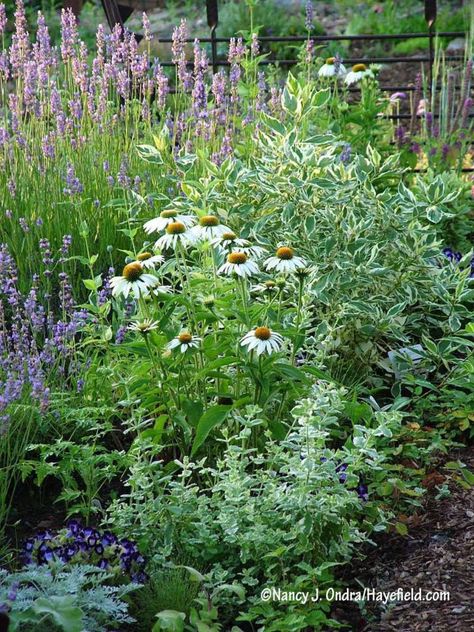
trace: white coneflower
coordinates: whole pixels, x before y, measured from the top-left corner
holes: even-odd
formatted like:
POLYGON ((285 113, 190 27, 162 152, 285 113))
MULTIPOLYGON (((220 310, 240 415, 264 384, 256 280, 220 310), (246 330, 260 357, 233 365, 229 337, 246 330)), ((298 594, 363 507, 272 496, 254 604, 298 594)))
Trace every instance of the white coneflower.
POLYGON ((174 338, 169 342, 167 346, 168 350, 173 350, 179 347, 182 354, 194 348, 198 348, 202 338, 193 335, 187 331, 182 331, 178 336, 174 338))
POLYGON ((230 275, 235 274, 242 277, 248 277, 258 273, 259 271, 257 264, 249 259, 247 254, 243 252, 232 252, 227 255, 227 261, 218 269, 218 274, 223 274, 230 275))
POLYGON ((235 233, 231 231, 223 233, 219 238, 213 240, 211 243, 215 246, 228 251, 232 251, 237 250, 256 258, 260 257, 266 252, 264 248, 260 246, 251 244, 249 240, 237 237, 235 233))
POLYGON ((165 210, 160 213, 160 216, 149 221, 144 224, 144 229, 147 234, 154 232, 160 232, 166 229, 168 225, 174 222, 179 222, 185 225, 186 228, 189 228, 195 224, 196 220, 193 216, 181 215, 177 210, 172 209, 168 210, 165 210))
POLYGON ((241 340, 241 346, 246 347, 248 351, 256 351, 257 357, 264 353, 271 354, 280 350, 283 342, 283 337, 266 326, 262 326, 249 331, 241 340))
POLYGON ((306 261, 302 258, 294 255, 294 252, 292 248, 285 246, 277 248, 275 255, 267 259, 264 263, 265 268, 268 270, 274 270, 280 273, 286 274, 297 270, 306 266, 306 261))
POLYGON ((161 285, 157 285, 150 289, 150 295, 158 296, 160 294, 168 294, 172 292, 173 292, 173 288, 170 286, 161 285))
POLYGON ((348 86, 358 82, 362 79, 366 77, 372 77, 374 76, 372 71, 365 66, 367 65, 360 63, 353 66, 351 71, 347 74, 345 78, 345 82, 348 86))
POLYGON ((135 322, 131 323, 128 327, 129 330, 142 334, 144 336, 148 335, 152 331, 159 327, 158 321, 153 321, 150 319, 144 319, 143 321, 135 322))
POLYGON ((417 107, 416 115, 418 116, 422 116, 426 113, 427 107, 427 100, 425 99, 420 99, 420 100, 417 107))
POLYGON ((232 232, 228 227, 220 223, 219 218, 213 215, 205 215, 199 219, 198 224, 192 228, 190 231, 197 240, 206 240, 211 241, 222 236, 223 234, 232 232))
POLYGON ((137 255, 137 261, 146 269, 155 269, 156 265, 160 264, 164 262, 164 257, 161 255, 154 255, 148 252, 144 252, 137 255))
POLYGON ((180 243, 184 246, 191 244, 194 240, 190 231, 188 231, 184 223, 177 221, 169 223, 166 227, 164 235, 158 239, 155 245, 156 249, 176 248, 177 244, 180 243))
POLYGON ((113 277, 110 282, 112 289, 112 296, 123 295, 126 299, 131 292, 137 298, 147 296, 152 288, 157 284, 157 280, 155 276, 144 273, 144 268, 140 262, 133 262, 126 265, 123 270, 122 276, 113 277))
POLYGON ((276 282, 271 280, 268 280, 251 287, 250 290, 252 293, 273 294, 278 292, 279 288, 276 282))
POLYGON ((320 68, 318 72, 318 76, 323 77, 328 77, 341 76, 345 75, 347 71, 345 67, 342 63, 336 64, 336 57, 330 57, 326 59, 325 64, 320 68))

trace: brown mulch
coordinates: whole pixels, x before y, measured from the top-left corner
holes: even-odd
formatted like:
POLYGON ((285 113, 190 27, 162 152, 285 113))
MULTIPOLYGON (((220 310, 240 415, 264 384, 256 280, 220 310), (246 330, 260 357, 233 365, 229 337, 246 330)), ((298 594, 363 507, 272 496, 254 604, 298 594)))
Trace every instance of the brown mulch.
MULTIPOLYGON (((452 473, 440 467, 437 472, 431 474, 433 484, 423 510, 408 520, 408 534, 404 536, 395 533, 385 534, 377 539, 376 545, 362 561, 353 565, 351 572, 353 590, 360 590, 362 585, 386 592, 396 591, 399 587, 407 591, 449 591, 449 600, 439 601, 402 601, 385 605, 373 601, 366 603, 366 611, 362 617, 355 604, 334 611, 335 616, 347 621, 352 630, 360 632, 469 632, 474 630, 474 487, 467 489, 453 480, 452 473), (451 492, 451 496, 436 500, 436 487, 442 482, 447 482, 451 492)), ((469 470, 474 471, 474 449, 470 448, 453 457, 468 465, 469 470)))

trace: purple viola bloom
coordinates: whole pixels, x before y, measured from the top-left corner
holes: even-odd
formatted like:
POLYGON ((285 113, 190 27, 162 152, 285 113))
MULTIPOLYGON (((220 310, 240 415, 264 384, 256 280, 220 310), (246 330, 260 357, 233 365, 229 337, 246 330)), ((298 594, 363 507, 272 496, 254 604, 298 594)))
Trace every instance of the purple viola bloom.
POLYGON ((339 475, 339 480, 341 483, 345 483, 347 476, 346 472, 348 465, 345 463, 341 463, 343 464, 339 464, 336 468, 336 471, 339 475))
POLYGON ((340 160, 343 164, 347 164, 351 159, 352 149, 350 143, 346 143, 340 155, 340 160))
POLYGON ((369 498, 368 491, 368 487, 367 485, 363 483, 359 483, 358 487, 356 488, 357 494, 360 499, 365 502, 367 502, 369 498))
POLYGON ((458 263, 460 262, 462 258, 462 254, 460 252, 454 251, 451 248, 447 247, 445 248, 444 248, 442 252, 445 257, 449 259, 452 263, 458 263))
POLYGON ((117 537, 110 532, 107 531, 103 533, 102 540, 101 539, 103 546, 109 546, 113 544, 117 543, 117 537))

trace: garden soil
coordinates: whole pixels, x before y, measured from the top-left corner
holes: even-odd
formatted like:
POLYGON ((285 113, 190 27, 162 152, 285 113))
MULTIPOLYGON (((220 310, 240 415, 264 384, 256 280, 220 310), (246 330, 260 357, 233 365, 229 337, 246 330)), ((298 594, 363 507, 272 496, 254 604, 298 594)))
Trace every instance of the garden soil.
MULTIPOLYGON (((453 479, 451 471, 439 467, 425 478, 424 483, 429 491, 424 507, 412 516, 403 518, 408 528, 408 534, 404 536, 395 533, 382 535, 377 539, 376 544, 364 559, 351 565, 349 580, 353 590, 360 590, 361 584, 386 592, 396 591, 400 587, 407 591, 411 589, 427 591, 436 590, 450 591, 450 601, 426 602, 406 602, 385 606, 374 602, 367 604, 367 611, 364 618, 349 606, 332 612, 338 620, 346 620, 355 632, 474 632, 474 592, 472 587, 474 579, 474 487, 466 489, 453 479), (437 499, 439 485, 444 483, 448 485, 451 493, 449 497, 437 499)), ((458 459, 474 472, 474 447, 455 455, 451 455, 449 460, 458 459)))

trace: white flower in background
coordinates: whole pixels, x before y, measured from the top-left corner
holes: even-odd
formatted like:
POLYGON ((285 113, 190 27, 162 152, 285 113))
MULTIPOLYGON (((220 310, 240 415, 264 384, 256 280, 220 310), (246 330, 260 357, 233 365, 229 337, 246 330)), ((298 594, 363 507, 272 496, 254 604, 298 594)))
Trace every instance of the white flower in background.
POLYGON ((275 294, 280 290, 276 282, 272 280, 268 280, 261 283, 255 285, 250 288, 250 292, 257 294, 275 294))
POLYGON ((143 321, 135 322, 131 323, 128 327, 129 330, 142 334, 144 336, 148 335, 152 331, 158 328, 159 324, 157 321, 153 321, 150 319, 144 319, 143 321))
POLYGON ((292 248, 285 246, 277 248, 275 255, 267 259, 264 263, 265 268, 268 270, 274 270, 277 272, 285 274, 293 272, 306 266, 306 261, 302 258, 294 255, 294 252, 292 248))
POLYGON ((110 282, 112 289, 112 295, 117 296, 121 295, 127 298, 131 292, 135 298, 147 296, 152 288, 157 285, 157 280, 155 276, 145 273, 142 264, 138 262, 133 262, 126 265, 123 270, 122 276, 113 277, 110 282))
POLYGON ((199 219, 198 224, 191 229, 191 232, 196 239, 201 241, 206 240, 211 241, 222 236, 223 234, 232 232, 228 227, 220 223, 219 218, 213 215, 205 215, 199 219))
POLYGON ((219 237, 210 242, 215 246, 228 251, 232 251, 236 250, 257 258, 262 256, 266 252, 263 247, 256 245, 252 245, 248 239, 239 238, 234 232, 230 231, 224 233, 219 237))
POLYGON ((175 222, 179 222, 185 225, 186 229, 194 225, 196 221, 193 217, 185 215, 181 215, 177 210, 171 209, 169 210, 165 210, 160 213, 160 216, 149 221, 144 224, 144 229, 147 234, 154 232, 160 232, 166 229, 168 225, 175 222))
POLYGON ((246 347, 249 352, 255 350, 258 356, 264 353, 269 354, 269 355, 280 350, 283 342, 283 337, 266 326, 262 326, 249 331, 241 340, 241 346, 246 347))
POLYGON ((194 348, 198 348, 202 338, 193 335, 187 331, 182 331, 178 336, 174 338, 168 343, 167 347, 170 351, 179 347, 182 354, 194 348))
POLYGON ((165 230, 165 234, 156 241, 155 248, 161 250, 171 248, 176 248, 178 242, 184 246, 187 246, 195 241, 191 233, 182 222, 177 221, 168 224, 165 230))
POLYGON ((427 109, 427 100, 425 99, 420 99, 420 100, 417 107, 416 115, 418 116, 422 116, 426 113, 427 109))
POLYGON ((218 269, 218 274, 223 274, 230 275, 235 274, 241 277, 248 277, 258 273, 259 271, 257 264, 249 259, 247 254, 243 252, 232 252, 227 255, 227 261, 218 269))
POLYGON ((160 264, 164 262, 164 257, 161 255, 154 255, 148 252, 144 252, 137 255, 137 261, 146 269, 155 269, 156 265, 160 264))
POLYGON ((347 74, 345 78, 345 82, 348 86, 358 82, 364 78, 369 77, 373 78, 374 76, 373 72, 367 68, 365 64, 360 63, 353 66, 351 71, 347 74))
POLYGON ((345 67, 341 62, 337 63, 336 57, 330 57, 326 59, 325 64, 320 68, 318 72, 318 76, 325 77, 344 76, 347 71, 345 67))
POLYGON ((172 292, 173 292, 173 288, 169 286, 163 285, 157 285, 150 289, 150 295, 158 296, 161 294, 168 294, 172 292))

